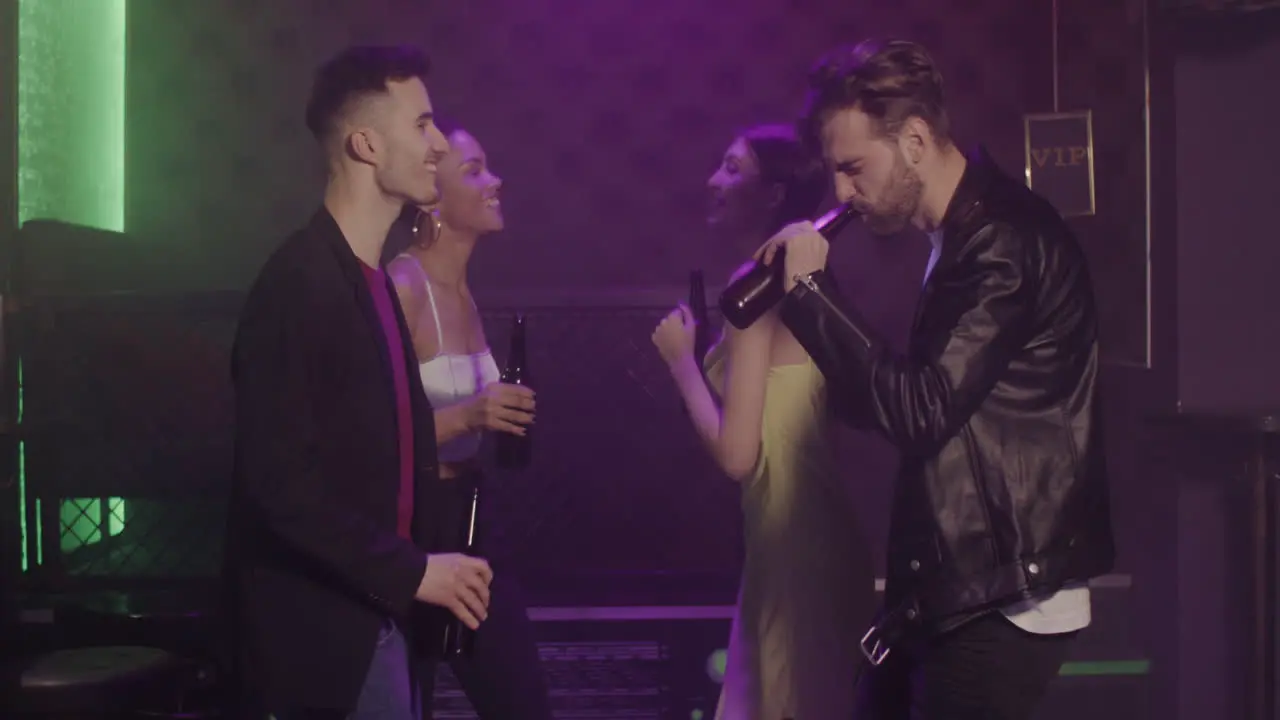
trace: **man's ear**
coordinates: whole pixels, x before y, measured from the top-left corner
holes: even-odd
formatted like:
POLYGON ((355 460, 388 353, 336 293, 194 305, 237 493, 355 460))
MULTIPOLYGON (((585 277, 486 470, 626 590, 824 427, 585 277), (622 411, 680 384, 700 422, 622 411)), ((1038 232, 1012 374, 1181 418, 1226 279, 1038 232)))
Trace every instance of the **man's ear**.
POLYGON ((899 144, 904 156, 913 164, 918 164, 923 157, 927 144, 932 141, 932 134, 927 124, 922 119, 913 116, 907 119, 903 124, 898 136, 899 144))
POLYGON ((375 132, 368 128, 360 128, 350 133, 347 138, 347 149, 353 159, 368 164, 374 164, 381 151, 381 140, 375 132))

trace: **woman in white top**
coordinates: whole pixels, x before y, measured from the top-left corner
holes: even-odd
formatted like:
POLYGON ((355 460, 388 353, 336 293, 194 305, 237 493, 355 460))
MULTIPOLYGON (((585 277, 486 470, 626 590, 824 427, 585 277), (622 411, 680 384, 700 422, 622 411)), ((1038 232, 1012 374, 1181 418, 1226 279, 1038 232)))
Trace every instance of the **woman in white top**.
MULTIPOLYGON (((741 483, 746 556, 717 718, 724 720, 846 720, 853 716, 855 675, 861 661, 858 642, 875 609, 873 566, 868 546, 860 532, 845 487, 846 473, 835 465, 833 418, 827 405, 825 379, 797 341, 778 320, 774 309, 744 331, 729 327, 699 369, 693 354, 694 324, 687 308, 681 306, 660 323, 652 338, 671 371, 698 432, 724 473, 741 483)), ((826 193, 827 180, 820 162, 806 153, 790 127, 766 126, 748 129, 731 144, 710 181, 711 210, 708 222, 717 233, 748 255, 785 224, 813 216, 826 193)))
MULTIPOLYGON (((534 397, 528 388, 502 384, 468 285, 467 264, 481 236, 504 229, 499 197, 501 180, 490 171, 482 146, 469 133, 438 123, 451 145, 437 172, 438 202, 415 212, 411 245, 388 264, 419 361, 419 377, 434 408, 443 494, 435 520, 441 545, 457 548, 468 512, 472 484, 482 482, 477 454, 484 431, 522 434, 533 421, 534 397)), ((477 633, 472 655, 452 660, 451 667, 480 718, 490 720, 514 718, 540 720, 551 718, 546 684, 519 587, 511 575, 497 567, 487 615, 477 633)), ((482 525, 479 533, 482 553, 486 534, 482 525)))

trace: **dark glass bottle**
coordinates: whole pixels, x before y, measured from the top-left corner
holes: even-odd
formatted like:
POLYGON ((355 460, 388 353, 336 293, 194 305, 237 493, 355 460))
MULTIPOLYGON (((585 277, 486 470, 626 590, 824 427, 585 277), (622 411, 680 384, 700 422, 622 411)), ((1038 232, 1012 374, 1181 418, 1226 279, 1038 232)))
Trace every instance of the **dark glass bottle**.
MULTIPOLYGON (((782 275, 784 271, 784 252, 780 250, 768 266, 758 260, 751 269, 727 287, 721 296, 719 306, 726 320, 739 330, 747 328, 782 299, 785 293, 782 275)), ((814 221, 816 230, 829 240, 833 239, 859 214, 850 203, 836 208, 814 221)))
MULTIPOLYGON (((478 555, 478 517, 480 493, 478 478, 472 477, 470 487, 458 489, 469 493, 469 505, 464 523, 456 540, 459 552, 473 556, 478 555)), ((461 620, 451 617, 446 627, 443 642, 443 652, 446 660, 461 656, 469 656, 473 653, 476 632, 465 625, 461 620)))
MULTIPOLYGON (((531 376, 527 361, 526 332, 525 316, 517 314, 514 319, 511 334, 507 364, 500 376, 501 383, 531 387, 531 376)), ((499 467, 505 469, 525 469, 531 462, 531 428, 525 427, 526 433, 522 436, 505 433, 499 433, 496 438, 496 462, 499 467)))
POLYGON ((695 270, 690 273, 689 292, 689 307, 695 322, 694 358, 700 368, 709 349, 711 342, 711 338, 703 272, 699 270, 695 270))

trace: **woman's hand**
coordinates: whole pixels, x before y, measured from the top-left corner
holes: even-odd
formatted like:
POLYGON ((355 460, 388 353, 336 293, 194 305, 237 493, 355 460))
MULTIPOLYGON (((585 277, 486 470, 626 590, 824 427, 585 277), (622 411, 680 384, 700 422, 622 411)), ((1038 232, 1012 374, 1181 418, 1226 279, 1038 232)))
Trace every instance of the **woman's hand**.
POLYGON ((652 341, 669 367, 675 368, 683 363, 694 361, 694 354, 696 323, 689 308, 682 303, 659 323, 652 335, 652 341))
POLYGON ((491 383, 467 402, 466 423, 473 432, 485 430, 508 433, 522 436, 526 434, 526 426, 533 423, 535 406, 534 392, 525 386, 500 383, 491 383))

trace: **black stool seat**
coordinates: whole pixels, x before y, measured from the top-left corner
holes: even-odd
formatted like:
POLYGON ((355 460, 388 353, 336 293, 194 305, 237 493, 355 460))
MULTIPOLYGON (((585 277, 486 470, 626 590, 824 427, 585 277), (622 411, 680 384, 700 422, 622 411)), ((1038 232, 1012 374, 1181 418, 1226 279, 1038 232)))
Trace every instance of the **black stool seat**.
POLYGON ((106 646, 61 650, 38 656, 20 668, 17 710, 24 712, 72 712, 126 710, 139 707, 159 698, 168 697, 179 691, 187 666, 177 655, 156 648, 132 646, 106 646))

